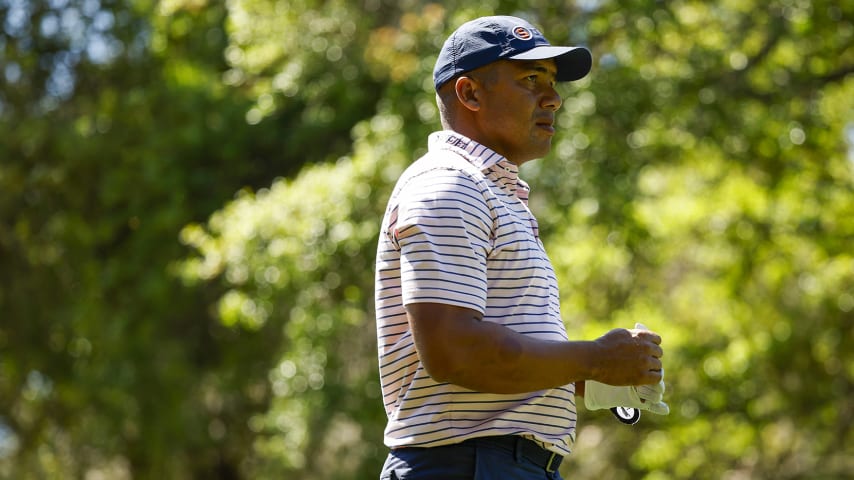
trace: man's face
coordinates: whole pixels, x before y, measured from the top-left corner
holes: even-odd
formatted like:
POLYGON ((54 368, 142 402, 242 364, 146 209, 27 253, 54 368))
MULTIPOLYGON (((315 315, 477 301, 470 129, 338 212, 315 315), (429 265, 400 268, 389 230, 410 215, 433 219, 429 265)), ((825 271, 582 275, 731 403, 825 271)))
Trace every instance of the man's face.
POLYGON ((473 72, 473 77, 481 87, 480 108, 477 116, 482 138, 478 140, 518 165, 530 160, 543 157, 549 152, 554 132, 555 112, 561 107, 562 99, 555 89, 556 66, 552 59, 529 61, 500 60, 485 67, 479 72, 473 72))

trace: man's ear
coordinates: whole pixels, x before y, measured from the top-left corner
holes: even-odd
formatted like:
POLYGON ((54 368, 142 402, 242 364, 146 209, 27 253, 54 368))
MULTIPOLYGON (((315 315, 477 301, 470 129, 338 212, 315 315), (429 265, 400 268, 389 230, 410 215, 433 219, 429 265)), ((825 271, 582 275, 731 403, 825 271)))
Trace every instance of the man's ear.
POLYGON ((478 111, 480 108, 480 103, 479 98, 481 94, 481 90, 480 87, 475 80, 467 76, 460 76, 456 81, 454 86, 457 98, 464 107, 471 111, 478 111))

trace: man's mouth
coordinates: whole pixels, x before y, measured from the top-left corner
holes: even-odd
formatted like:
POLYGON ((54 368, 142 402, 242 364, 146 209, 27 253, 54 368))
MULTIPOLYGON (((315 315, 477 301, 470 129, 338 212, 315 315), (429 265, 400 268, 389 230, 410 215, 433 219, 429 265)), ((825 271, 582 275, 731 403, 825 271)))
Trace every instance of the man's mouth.
POLYGON ((555 132, 554 124, 553 120, 541 120, 536 122, 536 126, 550 133, 550 134, 554 134, 555 132))

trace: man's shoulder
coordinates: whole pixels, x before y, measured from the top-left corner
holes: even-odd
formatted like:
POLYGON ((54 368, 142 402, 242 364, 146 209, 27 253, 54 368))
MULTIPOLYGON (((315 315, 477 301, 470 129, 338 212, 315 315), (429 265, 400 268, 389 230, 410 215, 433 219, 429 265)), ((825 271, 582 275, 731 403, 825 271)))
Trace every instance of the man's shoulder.
POLYGON ((468 178, 475 179, 483 176, 482 172, 463 156, 458 153, 449 150, 439 149, 437 150, 430 150, 415 161, 406 169, 401 177, 402 180, 431 174, 447 176, 448 175, 457 175, 468 178))
POLYGON ((394 204, 404 198, 411 200, 423 196, 434 198, 457 195, 461 193, 470 196, 476 192, 484 192, 489 189, 483 182, 484 174, 473 165, 464 157, 454 152, 445 150, 431 150, 411 164, 400 176, 395 186, 391 200, 394 204))

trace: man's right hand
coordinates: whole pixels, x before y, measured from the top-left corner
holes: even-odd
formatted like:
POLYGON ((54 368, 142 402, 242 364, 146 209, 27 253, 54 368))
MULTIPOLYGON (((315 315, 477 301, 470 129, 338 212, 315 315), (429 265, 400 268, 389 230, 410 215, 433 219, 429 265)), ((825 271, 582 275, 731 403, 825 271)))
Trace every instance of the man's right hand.
POLYGON ((660 346, 661 337, 638 322, 633 330, 617 329, 609 332, 595 342, 609 353, 603 357, 603 369, 598 378, 604 381, 587 380, 585 388, 585 405, 590 410, 615 407, 634 407, 661 415, 669 415, 669 406, 662 401, 665 388, 663 379, 664 371, 660 361, 663 351, 660 346))
POLYGON ((657 334, 646 329, 640 324, 641 328, 629 329, 613 329, 594 342, 599 350, 597 357, 597 367, 594 371, 594 380, 610 385, 625 386, 653 385, 662 382, 662 364, 660 359, 663 354, 661 346, 661 337, 657 334))

